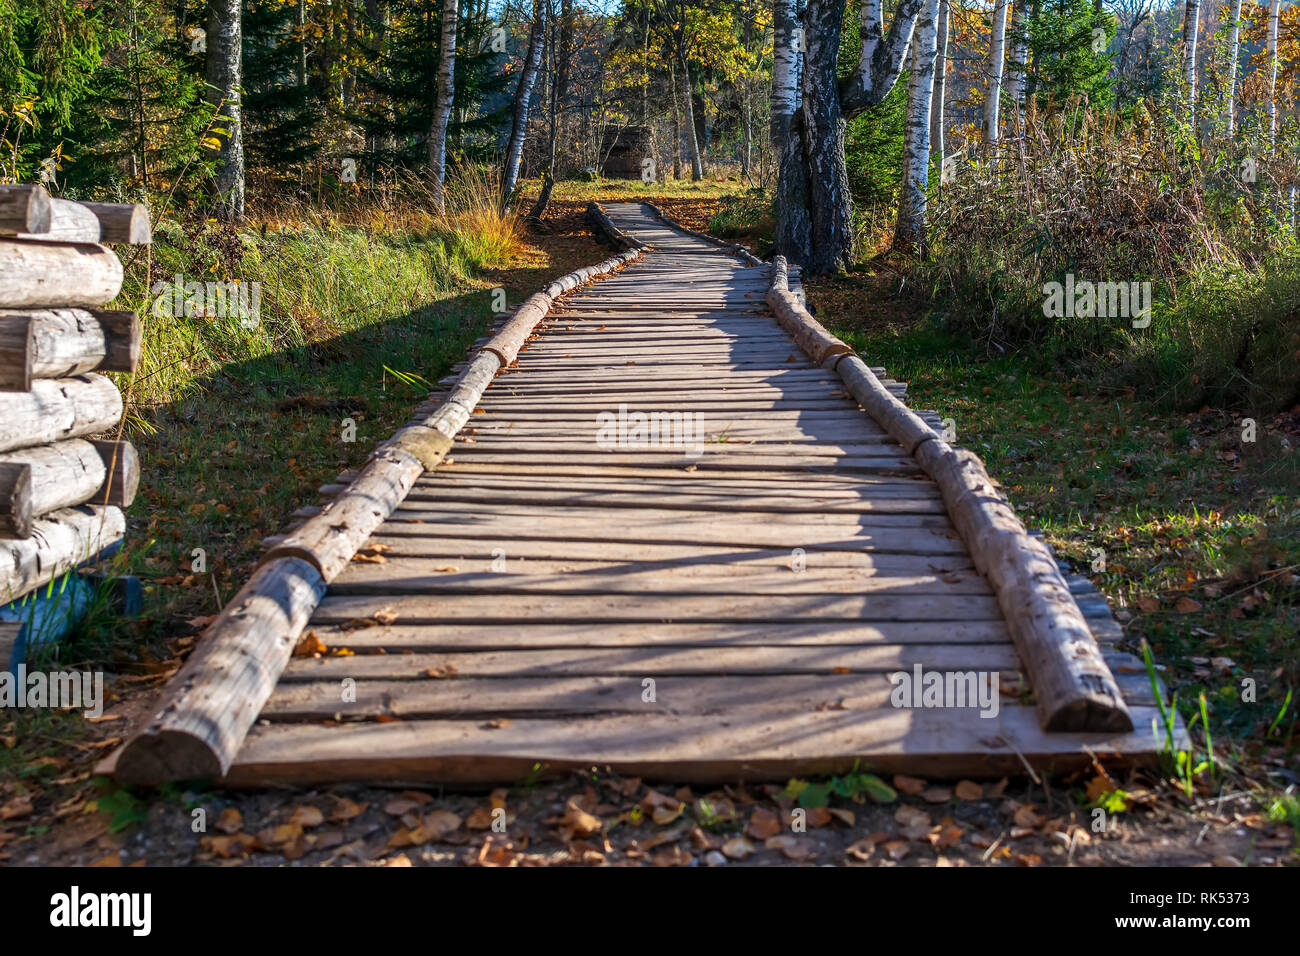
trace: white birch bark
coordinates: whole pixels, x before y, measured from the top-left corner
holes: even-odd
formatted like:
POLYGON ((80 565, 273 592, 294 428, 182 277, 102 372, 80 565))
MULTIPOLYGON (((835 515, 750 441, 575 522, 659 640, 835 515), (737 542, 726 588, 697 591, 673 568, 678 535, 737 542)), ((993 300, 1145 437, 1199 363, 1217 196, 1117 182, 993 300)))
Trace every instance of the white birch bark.
POLYGON ((894 241, 895 247, 908 251, 924 251, 926 234, 926 207, 930 158, 930 117, 934 86, 937 45, 937 24, 939 0, 929 0, 918 15, 913 36, 911 69, 908 86, 907 120, 905 130, 903 183, 900 192, 900 206, 894 241))
POLYGON ((1199 32, 1200 0, 1187 0, 1185 10, 1185 18, 1183 35, 1184 81, 1187 89, 1188 103, 1188 121, 1194 123, 1197 92, 1196 60, 1199 32))
POLYGON ((219 195, 217 211, 221 219, 238 221, 243 218, 245 199, 245 176, 242 137, 241 81, 242 65, 242 28, 240 0, 211 0, 207 19, 205 68, 208 101, 220 108, 213 128, 221 143, 217 158, 215 185, 219 195))
POLYGON ((1006 99, 1015 113, 1018 129, 1021 110, 1023 106, 1028 54, 1028 46, 1025 34, 1030 7, 1026 0, 1015 0, 1010 17, 1010 49, 1007 66, 1007 74, 1003 85, 1006 91, 1006 99))
POLYGON ((1004 72, 1005 52, 1005 38, 1008 0, 996 0, 992 16, 988 69, 989 83, 984 104, 984 139, 986 144, 993 145, 999 141, 999 106, 1004 72))
POLYGON ((780 155, 789 131, 790 123, 798 104, 798 54, 796 43, 800 28, 799 24, 796 0, 773 0, 773 26, 774 40, 770 127, 770 136, 776 155, 780 155))
POLYGON ((446 136, 454 98, 454 66, 457 36, 458 0, 443 0, 440 29, 439 64, 437 82, 437 95, 427 144, 428 160, 434 185, 434 198, 439 211, 445 209, 446 136))
POLYGON ((1267 53, 1269 61, 1269 89, 1266 107, 1269 123, 1269 136, 1270 148, 1275 142, 1277 123, 1277 91, 1279 19, 1282 0, 1272 0, 1269 10, 1269 19, 1267 45, 1267 53))
POLYGON ((1242 0, 1232 0, 1231 14, 1231 28, 1229 40, 1228 67, 1226 98, 1227 120, 1227 132, 1230 137, 1235 133, 1236 121, 1236 90, 1239 67, 1242 0))
POLYGON ((545 37, 546 7, 544 0, 533 0, 533 20, 530 31, 528 44, 515 96, 511 133, 507 145, 502 184, 502 195, 504 201, 515 191, 519 176, 533 88, 538 74, 545 37))
POLYGON ((931 106, 930 137, 930 145, 931 153, 941 170, 945 156, 945 105, 950 13, 949 0, 940 0, 937 26, 936 55, 934 89, 931 106))

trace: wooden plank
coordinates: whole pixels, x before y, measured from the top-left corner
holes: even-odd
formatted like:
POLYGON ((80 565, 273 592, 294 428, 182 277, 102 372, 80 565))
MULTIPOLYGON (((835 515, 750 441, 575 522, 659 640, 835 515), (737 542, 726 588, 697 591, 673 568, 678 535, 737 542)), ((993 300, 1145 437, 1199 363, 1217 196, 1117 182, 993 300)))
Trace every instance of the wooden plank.
MULTIPOLYGON (((775 627, 767 620, 753 619, 741 622, 674 622, 671 627, 635 622, 572 622, 561 624, 538 622, 523 628, 514 623, 496 624, 462 621, 423 624, 401 621, 382 626, 369 617, 340 619, 329 596, 312 621, 311 629, 328 648, 349 648, 358 654, 426 652, 593 647, 768 647, 903 644, 1010 644, 1010 638, 1002 621, 967 621, 949 622, 913 621, 872 623, 811 621, 791 622, 775 627)), ((377 611, 381 602, 374 602, 370 608, 377 611)))
MULTIPOLYGON (((957 537, 946 514, 788 514, 759 511, 733 511, 722 513, 706 508, 696 510, 655 508, 642 501, 641 506, 620 511, 617 522, 625 527, 669 526, 692 532, 702 526, 734 528, 758 525, 793 530, 810 537, 823 532, 833 537, 858 532, 887 536, 891 529, 908 536, 919 537, 916 528, 949 540, 957 537)), ((408 497, 398 510, 420 517, 427 522, 448 521, 494 522, 500 519, 516 523, 553 520, 581 528, 592 522, 603 523, 609 520, 608 512, 601 508, 588 506, 549 505, 543 510, 524 503, 500 502, 489 511, 469 512, 453 503, 432 499, 412 500, 408 497)))
POLYGON ((457 678, 513 678, 557 676, 625 676, 638 678, 683 675, 743 675, 873 673, 911 671, 919 665, 924 671, 1005 673, 1010 677, 1021 668, 1012 644, 840 645, 828 648, 801 646, 724 648, 660 647, 588 648, 428 653, 362 654, 341 657, 299 658, 289 662, 280 683, 334 681, 336 692, 339 680, 407 680, 418 683, 439 679, 434 675, 453 675, 457 678))
POLYGON ((754 618, 756 611, 764 621, 797 623, 808 620, 877 622, 896 621, 947 621, 1002 620, 994 598, 975 595, 900 595, 894 594, 776 595, 765 598, 757 608, 749 595, 673 595, 669 605, 658 595, 637 594, 573 595, 526 593, 515 595, 508 603, 491 594, 431 596, 418 591, 412 594, 332 595, 321 608, 322 620, 368 619, 387 608, 404 622, 475 621, 486 623, 549 621, 596 621, 656 623, 665 626, 688 621, 737 622, 754 618))
MULTIPOLYGON (((506 680, 483 677, 460 677, 442 680, 357 680, 354 700, 343 701, 338 680, 281 683, 269 701, 260 718, 276 722, 385 717, 404 719, 521 717, 561 718, 605 714, 740 714, 751 716, 758 712, 807 711, 833 707, 838 710, 876 710, 890 706, 891 682, 885 673, 785 673, 778 675, 747 673, 742 676, 697 676, 646 672, 620 676, 555 674, 544 677, 512 677, 506 680), (644 677, 654 677, 655 701, 645 701, 644 677)), ((1010 679, 1014 673, 1007 671, 999 679, 1010 679)), ((970 719, 979 720, 977 707, 970 719)))
MULTIPOLYGON (((287 725, 254 728, 222 782, 227 786, 303 785, 352 780, 375 782, 485 784, 565 775, 597 765, 619 775, 687 783, 718 784, 840 774, 869 765, 877 773, 905 772, 930 777, 994 777, 1023 772, 1025 761, 1042 770, 1065 771, 1089 766, 1092 752, 1119 763, 1153 763, 1156 757, 1147 733, 1043 733, 1031 707, 1002 707, 997 721, 975 720, 956 710, 895 709, 801 712, 779 714, 687 716, 663 715, 598 717, 566 721, 562 728, 545 719, 519 719, 486 727, 477 721, 406 721, 329 726, 287 725)), ((1158 716, 1153 708, 1135 707, 1134 724, 1146 727, 1158 716)))
POLYGON ((793 500, 776 496, 743 496, 735 493, 714 495, 677 493, 661 487, 653 490, 619 492, 590 488, 579 491, 538 491, 526 487, 504 488, 488 484, 479 488, 458 488, 418 483, 406 497, 407 502, 435 501, 471 503, 489 505, 496 503, 568 506, 594 506, 612 508, 640 508, 646 506, 648 493, 654 495, 654 503, 661 508, 743 512, 867 514, 871 513, 946 514, 941 499, 934 497, 887 495, 858 495, 852 499, 828 500, 803 495, 793 500))
POLYGON ((684 594, 728 594, 753 596, 761 606, 764 596, 806 594, 972 594, 992 596, 986 580, 974 572, 952 572, 944 574, 882 575, 877 570, 836 568, 794 571, 791 567, 677 563, 664 566, 602 562, 517 561, 512 571, 494 571, 490 555, 453 565, 438 557, 386 555, 385 563, 355 562, 331 584, 331 594, 388 593, 479 593, 512 594, 534 592, 591 593, 657 593, 669 598, 684 594))
MULTIPOLYGON (((390 522, 381 527, 371 541, 386 550, 381 553, 469 560, 492 555, 499 550, 510 568, 515 560, 596 560, 652 564, 676 561, 699 563, 768 565, 790 568, 795 545, 762 546, 749 543, 711 543, 606 539, 583 540, 561 534, 531 536, 508 532, 499 535, 458 533, 456 528, 434 528, 415 522, 390 522)), ((874 569, 884 573, 912 574, 947 573, 974 567, 968 554, 962 551, 940 554, 894 554, 836 542, 813 542, 798 545, 807 566, 820 568, 845 567, 874 569)))

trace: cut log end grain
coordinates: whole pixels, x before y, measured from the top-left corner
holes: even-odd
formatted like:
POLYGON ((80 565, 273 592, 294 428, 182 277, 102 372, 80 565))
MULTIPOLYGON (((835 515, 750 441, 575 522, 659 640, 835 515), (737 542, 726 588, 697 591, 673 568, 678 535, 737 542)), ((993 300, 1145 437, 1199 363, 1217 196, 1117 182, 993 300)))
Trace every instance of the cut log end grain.
POLYGON ((51 198, 44 188, 38 185, 0 185, 0 235, 11 236, 22 233, 42 233, 49 231, 52 214, 51 198))

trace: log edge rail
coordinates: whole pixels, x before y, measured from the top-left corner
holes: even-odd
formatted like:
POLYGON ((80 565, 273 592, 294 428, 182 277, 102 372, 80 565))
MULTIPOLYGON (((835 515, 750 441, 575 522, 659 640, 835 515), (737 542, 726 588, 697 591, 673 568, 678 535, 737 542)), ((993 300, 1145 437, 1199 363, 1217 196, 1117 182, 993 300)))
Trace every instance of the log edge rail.
POLYGON ((332 580, 345 569, 358 549, 394 510, 422 473, 438 467, 496 373, 515 362, 518 352, 561 295, 597 277, 610 274, 643 255, 647 246, 617 229, 596 203, 586 209, 593 231, 622 251, 614 256, 562 276, 528 298, 492 338, 479 348, 439 407, 419 423, 407 425, 375 449, 368 464, 336 498, 266 552, 256 572, 207 629, 194 653, 171 681, 156 715, 103 764, 121 784, 153 786, 170 781, 212 780, 224 775, 289 661, 294 647, 332 580))
POLYGON ((1135 727, 1120 690, 1047 544, 1030 535, 988 474, 980 458, 970 450, 953 448, 911 409, 890 393, 852 348, 820 325, 788 289, 788 267, 783 256, 774 258, 767 300, 779 322, 818 365, 835 372, 871 417, 916 460, 921 468, 937 485, 955 527, 970 552, 977 570, 988 578, 1031 681, 1041 728, 1050 732, 1132 732, 1135 727))

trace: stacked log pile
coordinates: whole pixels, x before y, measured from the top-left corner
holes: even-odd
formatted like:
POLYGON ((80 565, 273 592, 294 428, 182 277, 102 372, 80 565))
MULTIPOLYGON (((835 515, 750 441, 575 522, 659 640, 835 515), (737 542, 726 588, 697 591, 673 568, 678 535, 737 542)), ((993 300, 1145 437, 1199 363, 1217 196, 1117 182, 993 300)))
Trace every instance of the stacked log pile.
POLYGON ((133 372, 139 359, 141 339, 138 317, 132 312, 103 308, 119 293, 124 267, 104 243, 149 243, 151 231, 144 207, 131 204, 80 203, 51 197, 41 186, 0 185, 0 603, 14 600, 120 543, 126 530, 123 511, 133 500, 139 480, 138 456, 129 442, 98 437, 112 432, 123 418, 123 400, 116 386, 102 371, 133 372))

